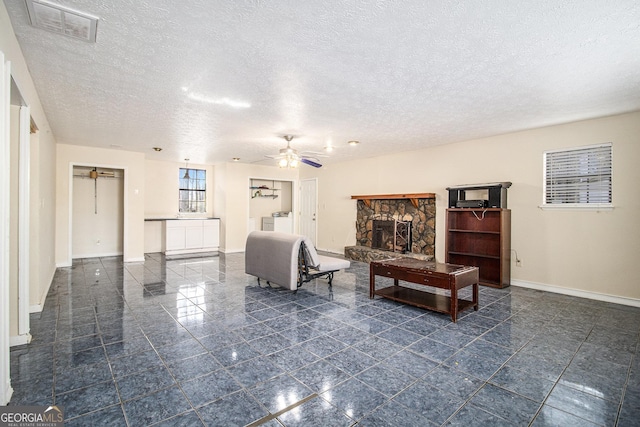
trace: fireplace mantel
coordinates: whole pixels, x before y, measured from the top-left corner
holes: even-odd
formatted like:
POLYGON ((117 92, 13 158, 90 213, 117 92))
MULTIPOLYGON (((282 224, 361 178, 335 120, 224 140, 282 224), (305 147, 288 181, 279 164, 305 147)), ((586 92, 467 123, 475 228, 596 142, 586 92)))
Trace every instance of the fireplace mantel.
POLYGON ((407 194, 395 194, 373 195, 352 195, 350 199, 362 200, 367 207, 371 207, 371 200, 379 200, 402 199, 409 199, 413 206, 417 208, 419 199, 435 199, 435 193, 409 193, 407 194))

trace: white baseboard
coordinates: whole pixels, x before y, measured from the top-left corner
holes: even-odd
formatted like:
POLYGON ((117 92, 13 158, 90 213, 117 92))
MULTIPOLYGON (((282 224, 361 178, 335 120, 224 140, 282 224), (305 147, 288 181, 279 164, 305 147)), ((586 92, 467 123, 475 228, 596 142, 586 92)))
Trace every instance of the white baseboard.
POLYGON ((56 268, 61 268, 70 267, 72 266, 72 262, 70 261, 63 261, 65 262, 56 263, 56 268))
POLYGON ((144 262, 145 260, 144 256, 142 257, 136 257, 124 259, 123 262, 127 263, 144 262))
POLYGON ((37 313, 42 311, 44 307, 45 301, 51 286, 52 285, 55 274, 55 268, 51 273, 46 288, 40 297, 40 301, 36 304, 30 305, 29 309, 29 313, 37 313))
POLYGON ((105 253, 101 253, 95 254, 97 253, 83 254, 76 254, 72 256, 72 259, 93 258, 105 257, 109 257, 122 256, 124 252, 107 252, 105 253))
POLYGON ((219 252, 222 253, 227 254, 236 253, 240 253, 245 252, 245 249, 243 248, 241 249, 220 249, 219 252))
POLYGON ((521 287, 555 293, 579 297, 618 304, 636 307, 640 307, 640 299, 630 298, 611 295, 575 289, 562 287, 551 285, 511 279, 511 285, 521 287))
POLYGON ((217 247, 210 247, 208 248, 189 249, 173 250, 167 250, 163 253, 168 256, 175 255, 193 254, 204 253, 215 253, 219 252, 219 248, 217 247))
POLYGON ((27 344, 31 342, 32 337, 29 333, 21 335, 13 336, 10 337, 10 343, 9 341, 10 347, 12 347, 27 344))

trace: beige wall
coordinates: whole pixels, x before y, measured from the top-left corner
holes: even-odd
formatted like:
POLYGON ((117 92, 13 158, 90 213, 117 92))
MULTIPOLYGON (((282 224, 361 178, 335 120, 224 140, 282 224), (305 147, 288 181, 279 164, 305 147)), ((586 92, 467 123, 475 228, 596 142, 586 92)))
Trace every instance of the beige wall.
POLYGON ((40 311, 54 276, 56 266, 55 261, 55 209, 56 191, 55 178, 56 156, 56 144, 50 132, 46 128, 32 135, 31 178, 31 197, 32 201, 30 239, 31 245, 35 244, 39 256, 31 258, 30 293, 30 299, 31 311, 40 311))
MULTIPOLYGON (((179 168, 185 168, 185 163, 172 162, 149 160, 145 160, 145 218, 157 218, 176 217, 178 214, 178 191, 179 186, 178 177, 179 168)), ((211 217, 214 216, 214 169, 212 165, 206 165, 193 163, 189 163, 189 168, 203 169, 206 170, 207 181, 206 202, 206 211, 205 216, 211 217)))
POLYGON ((640 300, 640 289, 633 266, 640 251, 640 233, 638 185, 640 181, 640 112, 543 128, 391 155, 326 166, 321 169, 302 168, 299 179, 317 177, 319 199, 318 226, 318 248, 342 253, 344 245, 355 245, 356 202, 350 199, 350 195, 416 192, 433 192, 437 194, 436 239, 436 259, 444 262, 445 232, 446 186, 510 180, 514 184, 508 191, 508 206, 512 211, 512 246, 522 261, 522 267, 511 266, 513 283, 534 286, 548 286, 640 300), (616 208, 612 211, 542 210, 543 151, 588 145, 604 142, 613 142, 613 202, 616 208))
POLYGON ((227 229, 226 225, 227 221, 227 196, 226 192, 227 184, 227 163, 220 163, 215 165, 214 170, 214 187, 213 198, 215 209, 215 216, 220 218, 220 251, 225 252, 227 233, 227 229))
POLYGON ((124 225, 123 258, 125 262, 140 261, 144 260, 144 209, 145 169, 144 154, 125 151, 61 144, 57 144, 56 192, 58 196, 56 202, 56 264, 60 266, 68 266, 71 262, 71 254, 70 241, 72 234, 70 229, 71 209, 71 193, 70 179, 74 165, 94 166, 124 170, 124 225))
MULTIPOLYGON (((276 167, 237 163, 222 163, 215 166, 216 173, 215 184, 215 208, 221 220, 221 251, 227 253, 244 251, 247 233, 247 225, 250 211, 249 206, 251 195, 249 187, 251 177, 257 177, 271 180, 292 181, 297 182, 298 170, 281 169, 276 167)), ((294 207, 296 203, 294 199, 294 207)))

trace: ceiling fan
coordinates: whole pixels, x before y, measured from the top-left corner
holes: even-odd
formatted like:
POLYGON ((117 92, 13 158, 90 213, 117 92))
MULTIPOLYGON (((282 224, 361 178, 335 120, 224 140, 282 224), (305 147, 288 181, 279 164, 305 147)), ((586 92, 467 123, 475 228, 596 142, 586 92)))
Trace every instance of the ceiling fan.
POLYGON ((293 135, 284 135, 283 137, 287 142, 287 147, 279 150, 279 154, 275 155, 266 155, 266 157, 279 160, 278 165, 282 168, 296 168, 301 163, 318 168, 323 167, 319 162, 318 157, 327 157, 324 154, 315 152, 303 152, 298 154, 297 150, 290 147, 290 143, 294 137, 293 135))

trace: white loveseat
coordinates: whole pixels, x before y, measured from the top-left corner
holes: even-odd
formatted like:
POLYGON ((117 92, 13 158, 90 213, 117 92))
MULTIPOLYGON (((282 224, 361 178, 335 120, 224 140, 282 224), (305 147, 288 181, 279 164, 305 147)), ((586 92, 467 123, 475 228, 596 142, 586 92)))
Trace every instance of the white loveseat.
POLYGON ((304 283, 317 278, 326 276, 331 287, 334 272, 350 267, 350 261, 333 257, 318 255, 311 241, 306 236, 270 231, 252 231, 247 238, 245 252, 245 273, 258 277, 258 283, 262 278, 269 284, 273 283, 291 290, 296 290, 304 283))

